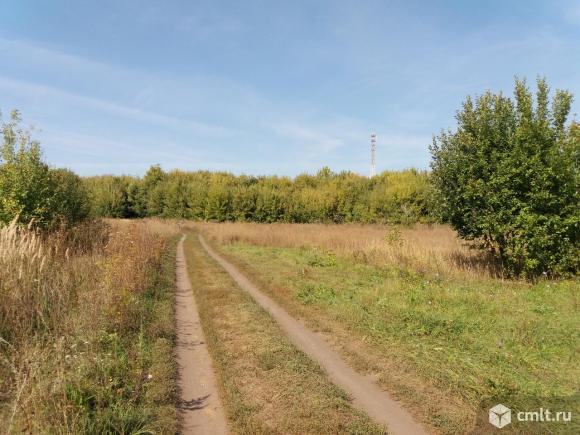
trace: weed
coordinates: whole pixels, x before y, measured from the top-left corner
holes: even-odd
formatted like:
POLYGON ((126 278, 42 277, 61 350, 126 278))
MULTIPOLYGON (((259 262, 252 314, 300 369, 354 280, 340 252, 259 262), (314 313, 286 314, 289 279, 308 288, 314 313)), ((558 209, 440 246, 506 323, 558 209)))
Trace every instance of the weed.
POLYGON ((0 425, 9 432, 52 433, 147 433, 163 429, 173 432, 176 427, 174 368, 171 352, 173 340, 173 295, 175 231, 155 232, 160 224, 147 222, 130 223, 94 221, 70 229, 44 234, 12 224, 0 229, 0 353, 0 425))

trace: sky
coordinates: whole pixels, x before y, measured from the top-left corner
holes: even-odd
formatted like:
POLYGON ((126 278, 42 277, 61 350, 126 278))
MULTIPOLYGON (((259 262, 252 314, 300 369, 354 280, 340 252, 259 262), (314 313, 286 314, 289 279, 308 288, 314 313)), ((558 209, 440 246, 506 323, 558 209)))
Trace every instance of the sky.
MULTIPOLYGON (((236 174, 295 175, 328 166, 335 171, 369 172, 371 132, 377 132, 377 171, 429 167, 429 146, 433 135, 455 126, 455 115, 465 97, 491 90, 512 94, 514 76, 526 77, 532 87, 537 76, 545 76, 553 89, 568 89, 580 99, 580 0, 561 1, 511 0, 494 1, 286 0, 240 1, 200 0, 0 0, 0 107, 5 117, 14 108, 20 109, 26 125, 34 126, 33 137, 41 141, 47 162, 55 166, 69 168, 82 175, 107 174, 141 175, 154 163, 166 169, 229 171, 236 174)), ((573 112, 580 111, 579 101, 574 102, 573 112)))

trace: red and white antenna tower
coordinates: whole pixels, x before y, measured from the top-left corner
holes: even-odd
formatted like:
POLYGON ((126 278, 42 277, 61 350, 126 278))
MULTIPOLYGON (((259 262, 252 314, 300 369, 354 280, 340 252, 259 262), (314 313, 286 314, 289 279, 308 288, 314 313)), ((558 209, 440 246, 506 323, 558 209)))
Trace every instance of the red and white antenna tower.
POLYGON ((377 137, 375 133, 372 133, 370 137, 371 143, 371 157, 370 176, 371 178, 376 175, 376 145, 377 137))

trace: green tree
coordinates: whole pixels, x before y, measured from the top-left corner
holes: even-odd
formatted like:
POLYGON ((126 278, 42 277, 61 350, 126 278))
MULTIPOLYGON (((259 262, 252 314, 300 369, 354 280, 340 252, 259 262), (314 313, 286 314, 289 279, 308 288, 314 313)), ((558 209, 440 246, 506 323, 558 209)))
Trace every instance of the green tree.
POLYGON ((165 217, 176 218, 183 218, 188 216, 188 199, 190 196, 188 192, 188 186, 186 182, 185 173, 178 171, 174 171, 169 174, 167 184, 164 214, 165 217))
POLYGON ((51 169, 50 172, 55 189, 54 194, 56 213, 64 223, 70 226, 85 219, 89 214, 89 208, 88 193, 85 185, 80 177, 68 169, 51 169))
POLYGON ((153 166, 151 166, 141 181, 141 190, 136 202, 136 208, 140 216, 150 216, 161 215, 163 208, 163 202, 160 196, 160 189, 157 187, 162 184, 168 177, 158 164, 153 166))
POLYGON ((27 223, 34 220, 37 225, 46 226, 50 225, 53 219, 53 211, 54 205, 52 195, 54 188, 48 165, 42 159, 42 155, 39 143, 31 139, 29 131, 23 130, 20 126, 21 119, 19 112, 15 110, 11 114, 10 121, 2 124, 3 141, 0 151, 0 220, 5 223, 17 216, 20 222, 27 223))
POLYGON ((544 79, 538 79, 535 99, 523 80, 515 79, 515 101, 501 94, 494 94, 489 91, 473 99, 467 98, 457 116, 458 126, 455 132, 443 132, 434 139, 432 147, 432 178, 440 196, 443 217, 449 221, 463 239, 478 241, 498 259, 508 274, 533 276, 543 272, 557 274, 578 270, 579 219, 578 214, 578 167, 573 158, 578 152, 578 140, 573 138, 572 130, 566 123, 573 96, 567 91, 556 91, 550 106, 548 85, 544 79))
POLYGON ((119 218, 127 218, 133 216, 132 207, 129 201, 128 188, 131 182, 130 177, 113 176, 112 175, 92 177, 85 179, 86 187, 89 192, 91 207, 91 214, 94 216, 101 216, 119 218))
POLYGON ((205 212, 205 219, 207 220, 220 222, 232 220, 233 216, 231 205, 232 205, 232 192, 228 182, 227 174, 216 173, 212 175, 210 187, 207 193, 207 198, 205 212))
POLYGON ((10 120, 1 124, 2 134, 2 142, 0 146, 0 223, 7 223, 17 217, 19 222, 26 224, 33 222, 36 227, 48 228, 60 223, 72 224, 86 217, 88 200, 79 177, 67 170, 61 169, 52 169, 44 162, 39 142, 31 139, 30 131, 21 128, 21 118, 19 112, 15 110, 11 113, 10 120))

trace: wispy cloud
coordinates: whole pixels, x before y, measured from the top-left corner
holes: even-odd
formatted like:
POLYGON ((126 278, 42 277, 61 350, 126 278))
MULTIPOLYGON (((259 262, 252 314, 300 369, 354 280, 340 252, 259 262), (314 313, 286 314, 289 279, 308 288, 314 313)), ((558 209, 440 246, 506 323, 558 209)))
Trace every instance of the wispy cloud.
POLYGON ((309 150, 309 157, 312 157, 332 151, 344 145, 344 141, 340 138, 334 137, 319 130, 292 123, 283 123, 271 126, 276 133, 290 139, 303 145, 309 150))
MULTIPOLYGON (((26 72, 42 70, 43 74, 18 74, 18 69, 3 68, 0 77, 0 93, 11 94, 35 108, 36 113, 54 113, 51 119, 59 128, 43 120, 42 127, 48 132, 42 138, 55 163, 67 165, 84 173, 94 173, 110 166, 110 171, 140 171, 156 161, 167 168, 176 167, 199 168, 292 174, 329 165, 336 169, 366 170, 368 158, 368 136, 375 128, 379 134, 379 167, 422 165, 427 158, 426 146, 431 139, 406 133, 418 125, 417 109, 401 106, 389 117, 389 131, 379 115, 372 121, 356 115, 338 104, 334 107, 327 102, 345 95, 342 87, 337 97, 334 85, 325 89, 326 95, 269 95, 266 89, 259 91, 246 82, 223 79, 218 75, 171 78, 159 77, 146 70, 135 70, 85 58, 31 42, 0 39, 0 54, 8 53, 8 58, 26 72), (67 125, 68 116, 72 116, 81 123, 67 125), (402 115, 409 125, 403 125, 402 115), (117 162, 119 158, 128 163, 117 162)), ((379 59, 357 76, 362 80, 372 80, 374 86, 383 82, 379 59)), ((356 65, 351 52, 341 62, 356 65)), ((361 89, 355 86, 350 95, 357 100, 361 89)))
POLYGON ((76 94, 57 88, 30 82, 12 79, 0 76, 0 88, 4 87, 23 94, 53 98, 64 99, 71 103, 100 110, 107 113, 121 116, 148 123, 153 123, 175 128, 188 129, 203 134, 231 135, 236 133, 230 129, 223 127, 171 116, 123 105, 110 101, 76 94))
POLYGON ((161 147, 154 143, 130 143, 109 138, 71 132, 51 133, 39 132, 40 140, 49 144, 46 150, 47 154, 54 154, 52 161, 61 166, 74 167, 85 175, 89 175, 113 171, 105 168, 121 168, 117 172, 137 174, 141 173, 152 164, 157 163, 168 170, 176 168, 187 169, 208 169, 231 170, 234 165, 225 161, 214 161, 209 158, 207 153, 177 144, 168 142, 161 147), (103 149, 115 150, 115 159, 103 160, 103 149))
POLYGON ((141 159, 145 157, 148 161, 157 161, 158 159, 175 158, 176 154, 180 154, 183 162, 190 164, 198 164, 202 161, 200 153, 195 154, 192 150, 170 143, 163 144, 163 148, 156 148, 149 144, 141 142, 137 143, 131 143, 102 137, 70 132, 44 134, 41 130, 40 134, 41 138, 51 143, 51 149, 58 149, 62 151, 96 157, 100 157, 100 151, 104 148, 113 149, 119 154, 132 156, 133 159, 141 159), (147 151, 146 156, 144 156, 143 150, 147 151))
POLYGON ((63 52, 58 50, 46 48, 30 42, 21 40, 0 38, 0 53, 11 58, 17 58, 21 61, 27 61, 31 63, 37 63, 44 64, 46 68, 55 66, 69 70, 82 70, 91 71, 95 74, 99 75, 123 71, 130 75, 131 71, 114 67, 104 63, 63 52))
POLYGON ((225 128, 227 120, 235 117, 230 107, 243 113, 259 99, 253 89, 215 74, 194 73, 178 77, 149 71, 143 68, 137 69, 98 61, 74 54, 67 53, 53 47, 47 47, 34 41, 12 40, 0 38, 0 76, 18 82, 50 88, 73 97, 81 97, 86 104, 92 99, 94 103, 109 103, 117 107, 108 106, 109 110, 123 109, 117 114, 137 116, 153 115, 153 121, 168 124, 175 123, 217 134, 239 133, 231 124, 225 128), (211 121, 219 115, 220 122, 211 121))

